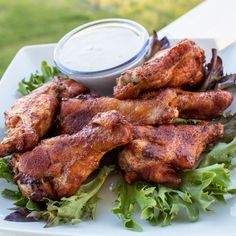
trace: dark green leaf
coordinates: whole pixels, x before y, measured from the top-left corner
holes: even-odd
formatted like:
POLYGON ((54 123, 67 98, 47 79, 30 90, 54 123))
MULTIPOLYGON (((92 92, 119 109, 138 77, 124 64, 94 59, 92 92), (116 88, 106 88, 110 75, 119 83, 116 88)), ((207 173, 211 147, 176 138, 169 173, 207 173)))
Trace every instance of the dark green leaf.
POLYGON ((0 160, 0 178, 6 179, 9 182, 13 183, 13 176, 12 172, 9 167, 9 163, 8 165, 10 157, 6 157, 1 159, 0 160))
POLYGON ((22 194, 18 191, 20 190, 16 190, 6 189, 2 191, 2 195, 3 197, 8 199, 17 200, 22 197, 22 194))
POLYGON ((236 189, 231 189, 227 192, 230 194, 236 194, 236 189))
POLYGON ((25 206, 26 209, 30 211, 40 211, 41 209, 41 207, 36 203, 31 200, 27 200, 27 202, 25 206))
POLYGON ((23 196, 22 196, 13 204, 20 207, 26 207, 27 204, 29 200, 23 196))

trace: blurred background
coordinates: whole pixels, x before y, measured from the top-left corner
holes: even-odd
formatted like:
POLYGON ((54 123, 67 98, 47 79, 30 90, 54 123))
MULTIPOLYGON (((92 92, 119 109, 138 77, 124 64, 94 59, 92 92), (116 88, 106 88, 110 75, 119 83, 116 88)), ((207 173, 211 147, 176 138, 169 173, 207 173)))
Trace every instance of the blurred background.
POLYGON ((0 0, 0 78, 18 50, 22 47, 26 45, 44 43, 52 43, 56 42, 66 33, 72 29, 84 23, 98 19, 115 17, 132 19, 140 23, 146 27, 150 33, 155 29, 157 31, 194 7, 203 0, 114 0, 39 0, 0 0))

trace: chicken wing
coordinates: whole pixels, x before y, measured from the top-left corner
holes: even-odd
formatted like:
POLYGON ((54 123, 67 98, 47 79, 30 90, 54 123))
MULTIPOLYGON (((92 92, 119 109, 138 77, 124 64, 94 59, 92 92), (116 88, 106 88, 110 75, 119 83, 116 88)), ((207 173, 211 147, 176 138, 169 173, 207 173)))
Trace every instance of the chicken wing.
POLYGON ((214 142, 217 139, 223 135, 223 125, 219 124, 209 125, 205 122, 204 124, 194 125, 181 125, 177 126, 169 125, 161 126, 157 128, 151 127, 136 127, 133 141, 124 148, 119 155, 118 159, 119 165, 124 172, 124 177, 127 182, 131 183, 137 180, 146 180, 163 184, 171 184, 175 185, 180 183, 181 181, 177 174, 177 170, 191 169, 199 158, 201 153, 203 152, 207 144, 214 142))
POLYGON ((204 92, 189 92, 181 90, 177 90, 179 115, 182 118, 205 119, 211 119, 215 118, 219 116, 223 113, 225 109, 229 107, 232 102, 233 98, 232 94, 226 91, 221 90, 217 90, 204 92))
POLYGON ((113 98, 109 97, 105 97, 95 98, 91 96, 79 96, 78 98, 70 99, 64 99, 62 102, 60 114, 60 129, 61 133, 71 134, 76 132, 82 129, 91 119, 97 113, 111 110, 115 110, 121 113, 130 122, 137 125, 154 125, 166 123, 170 123, 177 117, 178 117, 176 93, 174 89, 167 89, 156 93, 153 97, 149 98, 149 97, 132 100, 127 100, 123 101, 113 98))
POLYGON ((177 89, 165 89, 158 92, 150 92, 142 95, 139 99, 129 100, 119 100, 114 98, 106 97, 94 98, 91 96, 81 96, 77 98, 62 100, 60 115, 59 133, 72 134, 81 130, 83 126, 87 124, 95 114, 113 109, 118 111, 125 116, 128 121, 136 125, 156 125, 173 123, 174 119, 178 117, 184 118, 207 119, 215 118, 222 114, 222 112, 232 103, 232 96, 229 92, 220 90, 204 92, 188 92, 177 89))
POLYGON ((150 60, 143 65, 127 71, 122 74, 117 80, 116 86, 114 88, 114 96, 119 99, 136 98, 142 92, 146 91, 153 90, 165 87, 172 87, 193 86, 199 83, 202 79, 204 74, 203 71, 203 64, 205 60, 204 51, 196 45, 193 41, 189 40, 183 40, 171 48, 160 51, 150 60))
POLYGON ((84 180, 89 176, 91 172, 98 168, 99 162, 105 153, 117 147, 131 142, 132 138, 132 131, 133 127, 116 111, 111 111, 104 113, 100 113, 95 116, 90 123, 79 132, 73 135, 64 135, 41 141, 39 145, 32 150, 22 154, 16 154, 11 161, 15 175, 15 180, 23 194, 28 198, 30 198, 35 201, 41 201, 44 197, 48 197, 55 199, 65 196, 69 196, 74 194, 84 180))
POLYGON ((10 111, 5 113, 5 124, 8 130, 7 136, 3 140, 0 144, 0 157, 5 156, 15 151, 23 151, 28 150, 36 146, 40 138, 46 134, 50 128, 55 117, 55 115, 59 108, 60 98, 63 97, 72 97, 82 93, 88 92, 88 89, 82 85, 70 79, 57 78, 48 83, 29 94, 29 95, 22 97, 15 102, 10 111))

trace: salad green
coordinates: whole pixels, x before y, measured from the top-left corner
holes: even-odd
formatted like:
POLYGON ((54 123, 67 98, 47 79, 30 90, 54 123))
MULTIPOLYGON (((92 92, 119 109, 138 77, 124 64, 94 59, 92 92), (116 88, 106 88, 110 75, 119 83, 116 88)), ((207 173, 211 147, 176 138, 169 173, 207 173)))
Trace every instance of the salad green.
POLYGON ((37 70, 36 73, 31 74, 29 79, 27 82, 25 78, 19 83, 18 88, 18 93, 19 91, 22 95, 26 95, 28 94, 34 90, 41 86, 45 83, 51 80, 56 76, 59 76, 66 77, 62 72, 57 69, 57 67, 50 67, 46 61, 42 61, 41 66, 41 72, 40 74, 37 70))
MULTIPOLYGON (((79 223, 81 220, 90 218, 94 220, 95 216, 97 203, 99 199, 98 194, 100 189, 110 173, 114 171, 114 166, 104 166, 100 171, 98 175, 93 180, 88 183, 82 185, 74 195, 70 197, 65 197, 58 201, 54 201, 50 199, 45 199, 45 205, 40 205, 29 200, 22 196, 20 190, 16 190, 6 189, 2 191, 2 196, 9 199, 15 200, 14 205, 25 208, 30 211, 33 211, 29 215, 25 215, 25 217, 31 216, 35 219, 39 220, 43 220, 47 222, 46 227, 53 226, 57 225, 61 223, 70 223, 72 224, 79 223)), ((5 158, 0 160, 0 173, 4 173, 0 177, 5 179, 10 182, 12 182, 13 176, 8 166, 9 158, 5 158)))
POLYGON ((235 193, 235 189, 230 189, 231 182, 230 171, 233 167, 232 160, 236 155, 236 137, 234 140, 228 144, 222 143, 217 144, 210 152, 206 154, 199 166, 195 170, 186 171, 181 173, 182 182, 180 186, 176 187, 170 187, 162 185, 155 185, 144 182, 141 182, 130 185, 122 180, 118 188, 118 196, 116 201, 116 205, 113 209, 113 213, 122 219, 124 226, 131 230, 138 231, 142 231, 142 227, 134 220, 134 215, 138 212, 141 220, 147 220, 151 224, 165 226, 170 224, 179 214, 182 209, 190 221, 198 221, 200 211, 204 211, 206 212, 210 210, 210 205, 216 201, 225 202, 225 197, 226 195, 235 193))
POLYGON ((81 220, 90 218, 93 219, 95 218, 96 208, 98 200, 99 200, 98 193, 109 174, 114 170, 113 166, 108 167, 104 166, 100 171, 97 177, 89 183, 81 185, 77 192, 73 196, 69 197, 64 197, 59 201, 54 201, 46 198, 46 204, 47 206, 45 210, 37 212, 31 216, 39 219, 43 218, 44 219, 46 218, 47 222, 46 227, 57 225, 61 223, 70 223, 72 224, 79 223, 81 220))

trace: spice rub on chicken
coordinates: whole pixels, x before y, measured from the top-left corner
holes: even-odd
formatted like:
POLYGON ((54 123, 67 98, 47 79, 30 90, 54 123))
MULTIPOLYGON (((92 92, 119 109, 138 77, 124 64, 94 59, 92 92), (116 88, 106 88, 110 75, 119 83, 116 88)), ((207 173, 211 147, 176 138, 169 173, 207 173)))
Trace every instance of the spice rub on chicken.
POLYGON ((147 91, 154 90, 165 87, 174 87, 193 86, 199 83, 203 78, 204 74, 203 69, 203 65, 205 58, 204 51, 192 41, 187 39, 178 43, 172 47, 161 51, 157 52, 151 60, 147 61, 144 65, 131 69, 123 73, 117 80, 116 85, 114 88, 114 96, 119 99, 125 99, 134 98, 138 97, 140 93, 147 91))
POLYGON ((189 92, 178 89, 172 89, 169 88, 158 91, 145 93, 140 98, 136 99, 119 100, 115 98, 107 97, 101 97, 95 98, 89 95, 82 95, 77 98, 65 99, 62 101, 60 115, 60 132, 66 134, 71 134, 79 131, 91 120, 93 116, 100 112, 111 110, 116 110, 126 117, 126 119, 133 124, 138 125, 155 125, 169 124, 174 122, 175 118, 179 117, 182 118, 205 119, 211 119, 220 116, 226 108, 228 108, 232 101, 233 96, 229 92, 221 90, 216 90, 204 92, 189 92))
POLYGON ((88 125, 83 128, 80 132, 72 135, 63 135, 44 140, 32 150, 21 154, 15 154, 11 162, 15 176, 14 178, 24 196, 35 201, 42 201, 45 196, 53 199, 58 199, 64 196, 70 196, 74 194, 80 186, 94 170, 98 168, 101 159, 105 153, 119 146, 124 145, 132 141, 132 125, 127 122, 122 115, 115 111, 108 111, 110 112, 100 113, 95 116, 88 125))
POLYGON ((233 100, 233 97, 231 93, 227 91, 221 90, 212 90, 204 92, 190 92, 181 90, 177 90, 178 102, 179 117, 183 118, 202 119, 207 119, 209 120, 217 117, 223 114, 223 113, 231 104, 233 100))
POLYGON ((56 112, 58 112, 60 103, 62 97, 73 97, 78 95, 82 93, 87 93, 89 90, 84 86, 71 79, 56 78, 50 82, 35 90, 31 93, 18 99, 12 106, 10 111, 5 112, 5 123, 7 130, 7 135, 0 144, 0 157, 2 157, 12 153, 16 151, 25 151, 31 149, 36 146, 39 141, 48 131, 50 129, 55 118, 56 112))
POLYGON ((139 99, 122 101, 115 98, 109 97, 101 97, 95 98, 89 95, 83 95, 73 99, 65 99, 62 101, 60 113, 60 133, 72 134, 80 130, 91 120, 93 116, 100 112, 103 112, 111 110, 115 110, 124 116, 127 120, 133 124, 138 125, 159 125, 167 123, 172 123, 174 119, 179 116, 178 115, 176 93, 173 89, 167 89, 157 92, 152 98, 144 97, 139 99))
POLYGON ((123 149, 119 155, 119 165, 124 173, 124 177, 127 182, 130 183, 140 180, 147 180, 156 183, 167 184, 171 184, 175 185, 180 183, 181 179, 177 174, 178 171, 193 168, 196 162, 199 158, 201 154, 205 149, 207 145, 215 141, 223 135, 223 125, 219 124, 210 125, 204 122, 204 124, 192 125, 180 125, 176 126, 172 125, 164 125, 157 128, 151 127, 144 127, 140 126, 135 128, 134 136, 134 140, 123 149))

